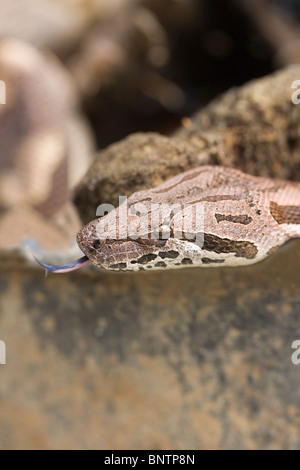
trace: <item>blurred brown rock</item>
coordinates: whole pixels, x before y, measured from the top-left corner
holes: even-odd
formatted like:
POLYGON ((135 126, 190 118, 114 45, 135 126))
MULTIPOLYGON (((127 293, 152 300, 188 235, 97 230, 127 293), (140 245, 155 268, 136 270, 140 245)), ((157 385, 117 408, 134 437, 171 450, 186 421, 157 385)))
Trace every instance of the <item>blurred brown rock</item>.
MULTIPOLYGON (((2 212, 17 208, 25 211, 30 208, 39 212, 40 226, 35 224, 30 232, 36 231, 37 239, 39 230, 43 230, 42 221, 45 216, 44 224, 54 223, 54 217, 70 200, 73 188, 82 177, 90 164, 93 145, 93 140, 88 125, 79 111, 77 92, 71 78, 58 60, 49 53, 43 54, 32 46, 18 40, 4 39, 0 43, 0 77, 5 83, 6 104, 0 104, 0 137, 1 141, 0 156, 0 206, 2 212)), ((10 232, 5 232, 3 224, 0 239, 0 247, 6 246, 12 239, 10 232)), ((26 232, 19 219, 18 230, 21 242, 26 232)), ((74 237, 78 228, 78 220, 69 232, 74 237)))

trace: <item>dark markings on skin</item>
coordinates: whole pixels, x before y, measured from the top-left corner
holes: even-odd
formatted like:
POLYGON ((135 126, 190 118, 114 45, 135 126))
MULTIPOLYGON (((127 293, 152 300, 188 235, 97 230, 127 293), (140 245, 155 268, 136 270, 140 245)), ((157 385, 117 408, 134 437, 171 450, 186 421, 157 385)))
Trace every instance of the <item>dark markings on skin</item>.
POLYGON ((92 254, 93 251, 101 251, 101 250, 105 244, 105 248, 112 249, 113 244, 114 245, 121 245, 125 243, 132 242, 136 243, 139 245, 147 246, 157 248, 163 248, 168 240, 167 239, 163 240, 155 239, 140 239, 142 238, 135 239, 131 239, 130 237, 127 239, 110 239, 96 240, 92 243, 90 253, 92 254))
POLYGON ((202 258, 202 263, 205 264, 221 263, 225 262, 225 259, 214 259, 206 258, 202 258))
POLYGON ((153 246, 154 244, 154 240, 147 238, 139 238, 141 237, 134 239, 136 238, 133 238, 129 237, 129 241, 131 241, 135 243, 140 245, 153 246))
POLYGON ((159 248, 164 247, 167 241, 167 240, 154 239, 146 238, 139 238, 137 239, 131 239, 129 240, 141 245, 153 246, 159 248))
MULTIPOLYGON (((252 242, 248 241, 238 241, 232 240, 225 238, 221 238, 217 236, 212 234, 201 233, 195 235, 196 240, 198 239, 203 241, 201 248, 208 251, 212 251, 219 254, 226 253, 235 253, 235 257, 240 257, 248 259, 254 259, 257 254, 258 250, 256 246, 252 242)), ((189 237, 186 241, 194 242, 189 237)), ((185 239, 183 234, 181 239, 185 239)))
POLYGON ((240 200, 240 196, 234 195, 217 195, 213 196, 207 196, 191 202, 194 204, 194 203, 203 202, 216 202, 228 200, 240 200))
MULTIPOLYGON (((139 264, 146 264, 151 261, 155 260, 157 257, 157 255, 155 254, 150 254, 152 253, 144 255, 137 260, 134 260, 139 264)), ((130 262, 133 263, 133 261, 130 262)))
POLYGON ((117 244, 121 244, 128 241, 129 240, 123 239, 105 239, 105 243, 109 245, 109 244, 113 244, 115 245, 117 244))
POLYGON ((152 269, 152 267, 153 266, 150 265, 146 266, 148 269, 152 269))
POLYGON ((92 246, 95 250, 99 250, 101 248, 101 244, 99 240, 95 240, 92 244, 92 246))
POLYGON ((288 206, 280 205, 275 202, 271 201, 270 204, 270 212, 273 217, 277 222, 279 224, 284 224, 282 223, 291 224, 300 224, 300 206, 288 206))
MULTIPOLYGON (((153 246, 159 248, 164 247, 168 239, 161 240, 156 238, 146 238, 146 235, 145 238, 140 238, 140 237, 136 239, 129 237, 127 238, 129 239, 104 239, 101 241, 107 245, 113 244, 115 245, 119 244, 118 245, 128 242, 132 242, 136 243, 140 245, 153 246)), ((100 249, 101 247, 101 243, 99 240, 95 240, 92 245, 94 249, 100 249)), ((150 234, 150 236, 153 235, 154 234, 150 234)))
POLYGON ((155 264, 155 267, 167 267, 166 263, 162 261, 158 262, 155 264))
POLYGON ((168 240, 156 240, 155 245, 155 247, 159 248, 164 247, 167 241, 168 240))
POLYGON ((195 171, 190 174, 186 175, 185 177, 181 179, 179 184, 181 184, 183 182, 188 181, 197 177, 202 173, 203 173, 203 169, 197 171, 195 171))
POLYGON ((257 215, 261 215, 261 210, 257 210, 256 213, 257 215))
POLYGON ((235 253, 235 257, 240 257, 248 259, 254 259, 258 251, 256 246, 252 242, 248 241, 238 241, 232 240, 225 238, 221 238, 217 236, 212 234, 208 234, 204 233, 204 238, 203 249, 208 251, 212 251, 218 253, 235 253))
POLYGON ((203 174, 203 170, 199 170, 201 171, 196 171, 183 177, 181 180, 172 185, 160 190, 152 190, 152 192, 157 194, 164 193, 170 190, 186 181, 188 181, 195 178, 201 174, 202 172, 203 174))
POLYGON ((114 269, 122 269, 126 268, 127 264, 126 266, 126 263, 118 263, 116 264, 110 265, 109 268, 114 269))
POLYGON ((159 252, 158 255, 163 259, 168 258, 173 259, 178 257, 179 255, 179 253, 173 250, 168 250, 170 251, 163 252, 159 252))
MULTIPOLYGON (((101 240, 95 240, 92 245, 94 249, 99 249, 101 248, 101 244, 104 245, 120 245, 124 243, 126 243, 130 241, 136 241, 129 238, 127 239, 112 239, 106 238, 101 240)), ((146 239, 145 241, 147 241, 146 239)))
POLYGON ((144 267, 139 266, 139 271, 144 271, 145 270, 144 267))
POLYGON ((147 201, 151 201, 153 199, 150 197, 146 197, 146 198, 134 202, 129 205, 128 209, 132 209, 130 208, 132 207, 136 204, 142 203, 147 201))
POLYGON ((185 265, 189 264, 193 264, 192 260, 188 258, 184 258, 183 260, 182 258, 181 264, 185 264, 185 265))
POLYGON ((226 221, 234 223, 238 223, 240 224, 247 225, 252 222, 253 219, 245 214, 235 216, 231 215, 217 214, 216 212, 215 217, 218 223, 223 222, 221 221, 226 221))

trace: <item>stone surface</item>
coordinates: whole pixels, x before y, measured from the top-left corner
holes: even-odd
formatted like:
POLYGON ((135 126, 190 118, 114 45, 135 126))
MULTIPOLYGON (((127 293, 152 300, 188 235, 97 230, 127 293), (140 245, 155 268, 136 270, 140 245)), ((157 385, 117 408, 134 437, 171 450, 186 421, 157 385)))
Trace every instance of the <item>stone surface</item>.
POLYGON ((292 95, 298 96, 296 88, 291 86, 300 77, 300 65, 288 67, 277 72, 257 80, 253 80, 238 88, 234 88, 213 100, 209 105, 198 112, 192 119, 190 127, 183 128, 176 134, 197 146, 199 137, 202 144, 202 132, 209 131, 220 132, 224 137, 224 144, 226 159, 218 158, 219 163, 236 167, 248 173, 260 176, 275 177, 286 179, 300 180, 299 166, 300 162, 300 106, 292 102, 292 95))
POLYGON ((137 190, 149 188, 159 184, 168 178, 185 170, 203 164, 208 163, 209 157, 204 153, 200 155, 199 149, 193 145, 179 139, 171 139, 156 133, 136 133, 118 143, 111 145, 104 151, 99 153, 98 157, 76 190, 75 202, 83 221, 87 222, 95 218, 98 205, 102 203, 109 203, 117 207, 119 203, 119 196, 128 196, 137 190))
POLYGON ((239 88, 230 90, 202 110, 191 119, 184 119, 182 128, 172 137, 164 137, 157 134, 135 134, 109 147, 97 155, 96 160, 77 189, 75 201, 82 219, 85 223, 95 218, 96 210, 100 203, 118 204, 118 195, 128 195, 138 190, 151 187, 183 171, 202 164, 217 164, 238 168, 253 175, 300 180, 300 107, 292 103, 292 95, 295 91, 291 84, 300 77, 300 66, 291 66, 272 75, 251 82, 239 88))
POLYGON ((300 419, 299 367, 291 363, 291 343, 300 337, 299 320, 300 242, 296 241, 287 245, 262 263, 246 268, 195 269, 149 273, 96 273, 84 271, 63 276, 53 275, 45 278, 41 270, 0 269, 0 339, 7 344, 7 365, 0 365, 0 448, 95 449, 300 449, 299 425, 300 419))

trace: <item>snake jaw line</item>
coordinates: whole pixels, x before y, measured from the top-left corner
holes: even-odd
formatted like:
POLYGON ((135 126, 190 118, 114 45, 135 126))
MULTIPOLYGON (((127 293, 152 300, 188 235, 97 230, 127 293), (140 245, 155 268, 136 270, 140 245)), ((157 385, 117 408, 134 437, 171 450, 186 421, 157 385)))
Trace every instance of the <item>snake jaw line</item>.
POLYGON ((77 260, 71 262, 67 264, 59 265, 52 265, 44 263, 43 263, 37 259, 37 257, 33 255, 37 263, 41 266, 46 270, 46 276, 50 273, 58 274, 71 272, 79 269, 85 265, 89 264, 91 261, 87 256, 83 256, 83 257, 77 260))

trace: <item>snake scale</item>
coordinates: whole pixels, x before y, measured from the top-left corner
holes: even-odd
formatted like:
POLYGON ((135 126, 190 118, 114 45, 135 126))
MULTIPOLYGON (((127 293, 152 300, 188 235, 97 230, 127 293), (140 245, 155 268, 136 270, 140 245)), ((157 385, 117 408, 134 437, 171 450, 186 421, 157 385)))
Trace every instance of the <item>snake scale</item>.
POLYGON ((57 266, 42 264, 48 271, 59 273, 74 270, 90 262, 97 266, 110 270, 129 271, 203 266, 209 267, 249 265, 262 260, 287 241, 300 236, 300 183, 268 178, 256 177, 231 168, 206 165, 184 172, 151 189, 139 191, 133 194, 121 205, 107 214, 89 223, 78 233, 77 242, 85 256, 81 259, 65 265, 57 266))

